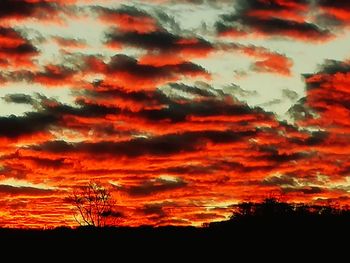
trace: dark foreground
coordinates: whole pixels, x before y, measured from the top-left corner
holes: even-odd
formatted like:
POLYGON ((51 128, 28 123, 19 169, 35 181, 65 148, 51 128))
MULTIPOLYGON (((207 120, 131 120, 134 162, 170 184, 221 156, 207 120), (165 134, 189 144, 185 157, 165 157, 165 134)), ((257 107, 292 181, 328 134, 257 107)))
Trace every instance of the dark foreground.
POLYGON ((347 241, 350 236, 350 220, 342 217, 322 218, 249 218, 238 221, 231 221, 215 223, 203 228, 187 227, 177 227, 173 226, 165 227, 154 227, 148 226, 133 228, 91 228, 83 227, 74 229, 68 228, 59 228, 48 230, 3 229, 0 229, 0 239, 1 243, 35 242, 49 243, 52 242, 60 242, 73 245, 85 243, 87 245, 97 244, 101 246, 112 243, 124 246, 144 245, 159 244, 163 245, 175 243, 182 245, 189 243, 204 244, 211 243, 215 244, 224 243, 228 244, 241 243, 254 243, 265 242, 270 239, 275 240, 296 239, 300 242, 318 242, 327 237, 339 239, 344 237, 347 241))
POLYGON ((261 204, 244 204, 238 208, 231 219, 227 221, 212 223, 201 228, 167 226, 169 227, 156 227, 146 226, 134 228, 117 227, 103 228, 82 227, 74 229, 65 227, 47 230, 0 229, 0 243, 17 247, 19 244, 34 245, 40 248, 44 246, 52 247, 63 246, 75 250, 83 246, 86 253, 91 252, 96 249, 112 247, 113 251, 125 252, 132 248, 136 249, 134 255, 138 255, 137 248, 146 248, 150 251, 162 249, 166 251, 187 250, 196 251, 195 247, 200 248, 202 252, 209 252, 208 248, 218 247, 224 251, 234 249, 235 253, 239 252, 241 248, 258 247, 266 249, 272 249, 286 252, 291 249, 306 249, 316 246, 320 249, 329 249, 329 245, 334 246, 340 244, 339 248, 347 243, 350 236, 350 211, 319 207, 300 207, 296 208, 288 205, 269 201, 261 204))
MULTIPOLYGON (((348 242, 350 235, 350 221, 345 221, 340 218, 334 218, 329 220, 309 221, 302 222, 289 220, 280 222, 275 219, 267 220, 250 220, 234 223, 230 222, 222 223, 203 228, 185 227, 163 227, 155 228, 149 227, 127 228, 85 228, 71 229, 61 228, 50 230, 22 230, 0 229, 0 242, 2 246, 2 251, 7 251, 8 248, 17 251, 27 251, 40 254, 43 250, 57 257, 66 257, 65 254, 72 255, 78 259, 102 257, 107 260, 113 253, 117 257, 133 259, 131 261, 117 260, 120 262, 147 261, 175 262, 167 260, 163 257, 175 259, 181 262, 189 255, 200 257, 204 262, 209 255, 213 258, 219 257, 222 259, 213 262, 225 262, 227 257, 246 257, 251 260, 257 257, 268 259, 272 257, 279 258, 283 255, 293 259, 304 258, 306 254, 313 259, 314 252, 316 257, 323 257, 328 254, 340 256, 343 252, 348 251, 348 242)), ((288 262, 283 260, 278 262, 288 262)))

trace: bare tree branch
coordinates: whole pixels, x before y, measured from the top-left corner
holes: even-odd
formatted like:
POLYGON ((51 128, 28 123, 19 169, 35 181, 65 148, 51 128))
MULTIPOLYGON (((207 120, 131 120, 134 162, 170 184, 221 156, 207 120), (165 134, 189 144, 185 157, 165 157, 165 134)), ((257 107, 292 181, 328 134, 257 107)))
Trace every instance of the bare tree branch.
POLYGON ((111 194, 107 189, 97 182, 91 181, 87 185, 75 190, 69 198, 70 201, 75 208, 74 218, 77 223, 82 226, 88 226, 103 227, 109 225, 114 225, 118 222, 115 217, 122 218, 121 213, 113 211, 115 202, 112 198, 111 194))

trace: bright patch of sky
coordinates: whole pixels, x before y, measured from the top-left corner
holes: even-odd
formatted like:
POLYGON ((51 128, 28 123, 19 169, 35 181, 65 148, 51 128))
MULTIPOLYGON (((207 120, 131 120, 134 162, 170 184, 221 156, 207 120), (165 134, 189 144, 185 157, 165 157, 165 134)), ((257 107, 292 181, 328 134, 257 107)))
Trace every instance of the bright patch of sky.
MULTIPOLYGON (((269 73, 262 73, 252 72, 250 68, 253 59, 233 51, 217 52, 205 58, 192 60, 208 70, 214 77, 208 82, 215 88, 223 88, 228 85, 234 84, 247 91, 256 91, 255 95, 240 98, 253 106, 260 106, 270 111, 274 111, 281 119, 286 118, 285 113, 296 101, 283 97, 282 90, 287 89, 296 92, 300 98, 305 96, 305 85, 301 74, 315 72, 318 66, 326 59, 334 59, 343 60, 350 57, 350 33, 348 32, 327 43, 308 43, 300 41, 293 41, 270 38, 222 39, 218 40, 227 43, 236 43, 259 46, 285 55, 293 60, 292 75, 287 77, 269 73)), ((33 22, 27 23, 22 27, 30 39, 42 37, 37 46, 41 52, 38 61, 40 65, 60 63, 62 59, 62 53, 58 45, 53 42, 52 37, 57 36, 84 40, 88 47, 78 51, 84 54, 97 54, 107 57, 120 53, 138 57, 140 50, 129 48, 114 50, 107 48, 103 45, 104 36, 107 26, 97 21, 95 16, 84 16, 80 18, 68 18, 66 23, 48 25, 44 23, 33 22)), ((171 4, 155 10, 161 11, 165 9, 167 14, 172 14, 182 30, 197 33, 201 32, 205 38, 214 41, 213 36, 205 32, 204 27, 212 27, 220 15, 227 12, 228 8, 210 8, 206 5, 195 5, 190 9, 188 5, 178 4, 178 5, 171 4)), ((3 84, 0 90, 0 96, 13 93, 22 93, 30 95, 36 93, 43 93, 47 96, 52 96, 63 103, 72 104, 73 97, 68 88, 62 89, 46 88, 39 85, 25 83, 3 84)), ((1 117, 12 114, 19 115, 31 110, 31 105, 10 104, 0 100, 1 117)), ((150 10, 157 5, 142 1, 137 1, 139 9, 150 10)), ((121 3, 113 1, 107 1, 103 4, 108 7, 119 7, 121 3)), ((239 97, 236 93, 231 95, 239 97)))
POLYGON ((20 180, 13 178, 5 178, 7 179, 0 180, 0 184, 2 185, 6 185, 16 187, 29 187, 46 190, 52 190, 56 188, 47 185, 43 183, 38 183, 38 184, 30 182, 26 180, 20 180))

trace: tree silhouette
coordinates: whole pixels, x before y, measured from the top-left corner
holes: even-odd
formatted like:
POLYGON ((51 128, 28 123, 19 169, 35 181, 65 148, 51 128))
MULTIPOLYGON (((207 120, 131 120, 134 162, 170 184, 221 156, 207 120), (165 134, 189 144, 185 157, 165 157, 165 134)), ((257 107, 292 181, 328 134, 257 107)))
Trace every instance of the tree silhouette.
POLYGON ((295 217, 297 214, 302 215, 306 215, 310 214, 310 207, 304 204, 293 204, 281 202, 277 199, 272 197, 273 198, 266 198, 260 203, 246 202, 236 205, 233 213, 230 219, 245 218, 258 218, 260 219, 265 218, 265 219, 269 218, 273 219, 274 218, 288 218, 292 216, 295 217))
POLYGON ((350 218, 350 211, 348 206, 341 207, 337 204, 319 205, 315 205, 303 203, 291 203, 281 202, 274 198, 267 198, 259 203, 245 202, 235 205, 233 213, 230 219, 232 221, 238 221, 247 219, 262 220, 282 220, 287 221, 312 219, 323 220, 330 218, 350 218))
POLYGON ((115 225, 117 220, 121 218, 121 213, 114 211, 115 201, 112 197, 108 189, 106 188, 98 182, 91 181, 85 186, 83 186, 73 192, 73 193, 69 198, 70 202, 73 204, 75 209, 74 214, 74 218, 78 224, 82 226, 86 226, 103 227, 109 225, 115 225))

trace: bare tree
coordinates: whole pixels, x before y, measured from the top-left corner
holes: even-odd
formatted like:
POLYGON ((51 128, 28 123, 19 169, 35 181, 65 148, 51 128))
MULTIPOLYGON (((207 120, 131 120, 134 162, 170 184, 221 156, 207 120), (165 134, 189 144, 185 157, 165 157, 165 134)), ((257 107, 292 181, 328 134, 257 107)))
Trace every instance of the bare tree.
POLYGON ((85 186, 81 187, 73 192, 73 193, 69 198, 70 202, 74 205, 75 210, 74 217, 76 221, 82 226, 86 226, 103 227, 109 225, 114 225, 116 222, 116 218, 120 218, 122 214, 114 212, 115 201, 113 199, 109 190, 97 182, 91 181, 85 186))

